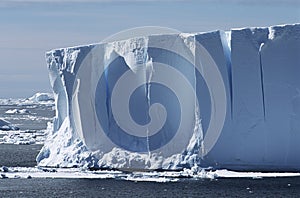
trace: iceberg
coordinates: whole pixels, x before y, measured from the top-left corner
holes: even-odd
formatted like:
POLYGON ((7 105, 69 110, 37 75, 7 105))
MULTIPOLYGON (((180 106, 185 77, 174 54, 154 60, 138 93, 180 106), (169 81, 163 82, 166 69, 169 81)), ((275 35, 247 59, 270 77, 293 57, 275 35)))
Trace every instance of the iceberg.
POLYGON ((5 114, 30 114, 30 111, 26 109, 10 109, 6 111, 5 114))
POLYGON ((19 128, 13 125, 9 122, 5 120, 0 118, 0 132, 1 130, 3 131, 18 130, 19 130, 19 128))
POLYGON ((33 95, 33 96, 27 99, 30 101, 39 103, 37 102, 43 102, 54 101, 54 99, 52 95, 53 94, 47 93, 37 93, 33 95))
POLYGON ((52 125, 48 129, 48 136, 44 146, 37 158, 38 166, 67 167, 78 167, 120 169, 182 170, 186 168, 209 167, 216 169, 283 171, 300 170, 299 146, 300 134, 300 34, 300 24, 292 24, 260 28, 247 28, 201 33, 179 33, 143 36, 89 45, 51 50, 46 55, 51 85, 53 89, 56 107, 56 115, 52 125))

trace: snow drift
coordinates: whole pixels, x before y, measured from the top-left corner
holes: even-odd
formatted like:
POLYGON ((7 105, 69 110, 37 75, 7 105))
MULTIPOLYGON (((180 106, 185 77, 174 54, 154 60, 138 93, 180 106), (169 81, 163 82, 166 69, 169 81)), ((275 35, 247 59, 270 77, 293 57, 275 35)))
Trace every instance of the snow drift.
POLYGON ((40 166, 59 166, 63 167, 84 166, 99 168, 140 169, 179 169, 195 167, 208 167, 241 170, 300 170, 299 146, 300 134, 300 34, 300 24, 260 28, 252 28, 236 29, 229 32, 217 31, 207 33, 155 35, 141 37, 107 43, 53 50, 46 54, 47 63, 56 104, 56 116, 46 142, 37 159, 40 166))

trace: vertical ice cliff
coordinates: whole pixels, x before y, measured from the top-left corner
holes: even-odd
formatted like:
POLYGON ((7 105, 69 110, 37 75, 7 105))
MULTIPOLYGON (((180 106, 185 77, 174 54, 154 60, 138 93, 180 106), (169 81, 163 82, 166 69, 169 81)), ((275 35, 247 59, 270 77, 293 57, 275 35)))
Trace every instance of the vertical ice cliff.
POLYGON ((245 170, 300 170, 300 160, 297 156, 300 150, 297 143, 300 139, 300 57, 300 24, 260 28, 235 29, 228 32, 216 31, 207 33, 156 35, 79 47, 53 50, 46 54, 51 83, 55 96, 57 113, 45 144, 37 159, 40 166, 85 166, 98 168, 143 169, 181 169, 196 166, 245 170))

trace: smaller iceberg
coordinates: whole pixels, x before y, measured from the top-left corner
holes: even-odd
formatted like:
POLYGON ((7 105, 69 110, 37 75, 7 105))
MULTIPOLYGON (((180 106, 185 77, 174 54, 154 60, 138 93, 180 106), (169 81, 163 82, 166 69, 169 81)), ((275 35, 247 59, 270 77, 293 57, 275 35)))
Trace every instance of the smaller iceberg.
POLYGON ((26 109, 10 109, 6 111, 5 114, 30 114, 30 111, 26 109))
POLYGON ((28 100, 35 102, 43 102, 54 101, 53 94, 49 93, 37 93, 32 96, 33 97, 28 98, 28 100))
POLYGON ((19 128, 13 125, 9 122, 5 120, 0 118, 0 130, 5 131, 15 130, 19 130, 19 128))

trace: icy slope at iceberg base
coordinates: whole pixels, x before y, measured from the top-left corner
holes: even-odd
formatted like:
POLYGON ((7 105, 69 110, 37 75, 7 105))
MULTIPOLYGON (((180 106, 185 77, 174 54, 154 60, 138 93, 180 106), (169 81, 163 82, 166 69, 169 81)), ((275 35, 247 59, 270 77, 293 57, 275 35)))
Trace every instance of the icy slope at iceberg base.
POLYGON ((59 130, 54 132, 53 128, 53 124, 49 125, 47 129, 45 145, 37 157, 37 161, 40 161, 39 165, 41 166, 64 167, 68 167, 79 166, 81 161, 80 156, 85 156, 86 147, 85 149, 82 142, 74 138, 72 134, 72 130, 70 128, 69 120, 65 119, 61 126, 59 130))
MULTIPOLYGON (((49 125, 47 129, 47 137, 43 147, 36 159, 38 163, 38 166, 47 167, 74 167, 112 169, 116 168, 117 169, 150 169, 154 170, 157 169, 174 170, 186 168, 198 167, 199 159, 199 154, 195 150, 187 151, 183 154, 174 155, 166 159, 156 153, 150 154, 152 155, 131 152, 117 147, 113 148, 110 152, 104 153, 100 151, 89 151, 80 138, 75 138, 73 131, 70 127, 70 123, 67 117, 57 132, 53 132, 53 125, 49 125)), ((190 143, 194 145, 194 142, 190 143)))

